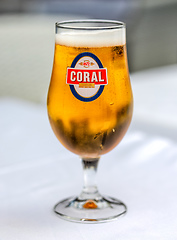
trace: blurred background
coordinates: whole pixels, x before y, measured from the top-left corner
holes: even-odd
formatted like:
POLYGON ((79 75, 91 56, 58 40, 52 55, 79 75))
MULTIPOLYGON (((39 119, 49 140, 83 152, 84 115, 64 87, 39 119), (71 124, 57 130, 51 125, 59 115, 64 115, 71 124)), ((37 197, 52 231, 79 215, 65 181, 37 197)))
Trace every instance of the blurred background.
POLYGON ((8 96, 33 101, 37 103, 45 103, 52 68, 54 48, 54 23, 61 20, 91 18, 106 19, 111 19, 123 21, 127 24, 127 44, 130 73, 177 63, 177 0, 81 0, 49 0, 0 0, 0 97, 8 96))

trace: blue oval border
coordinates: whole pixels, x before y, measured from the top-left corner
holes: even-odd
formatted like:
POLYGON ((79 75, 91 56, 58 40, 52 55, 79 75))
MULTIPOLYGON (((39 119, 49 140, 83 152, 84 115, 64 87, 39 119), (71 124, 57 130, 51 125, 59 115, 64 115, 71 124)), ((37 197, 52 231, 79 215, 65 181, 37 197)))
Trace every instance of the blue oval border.
MULTIPOLYGON (((97 92, 94 96, 87 98, 80 96, 76 91, 73 85, 69 85, 70 87, 70 89, 72 93, 78 100, 86 102, 90 102, 96 99, 102 94, 104 87, 104 85, 100 86, 99 90, 97 92)), ((73 61, 71 65, 72 68, 74 68, 76 64, 79 60, 81 58, 87 56, 92 57, 98 64, 99 68, 103 68, 103 66, 101 62, 97 56, 92 53, 88 52, 84 52, 77 55, 77 56, 73 61)))

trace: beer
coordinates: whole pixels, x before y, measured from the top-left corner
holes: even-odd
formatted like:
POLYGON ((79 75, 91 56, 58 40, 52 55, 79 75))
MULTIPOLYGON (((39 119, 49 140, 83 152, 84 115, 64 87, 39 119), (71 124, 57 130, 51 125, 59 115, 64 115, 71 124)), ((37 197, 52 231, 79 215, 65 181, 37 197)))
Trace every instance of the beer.
POLYGON ((114 198, 101 195, 98 190, 95 179, 96 172, 100 156, 110 151, 120 142, 128 128, 132 115, 133 101, 128 69, 126 51, 125 28, 125 24, 117 21, 103 20, 76 20, 56 23, 56 36, 53 68, 48 95, 47 104, 49 120, 52 128, 56 136, 63 145, 69 150, 81 157, 84 175, 84 183, 83 188, 79 196, 69 197, 61 201, 54 206, 54 212, 60 217, 69 221, 94 223, 110 221, 126 213, 127 209, 124 203, 114 198))
POLYGON ((48 114, 51 126, 57 138, 67 149, 80 156, 86 158, 94 158, 106 153, 113 149, 121 140, 125 134, 129 126, 132 115, 133 101, 128 69, 125 36, 117 31, 111 40, 109 36, 109 31, 100 33, 99 38, 95 31, 80 32, 76 34, 73 32, 69 34, 56 34, 55 50, 53 68, 47 102, 48 114), (95 66, 101 64, 102 67, 95 66), (72 66, 74 61, 75 68, 72 66), (77 82, 77 86, 73 84, 77 82), (81 56, 79 59, 77 56, 81 56))

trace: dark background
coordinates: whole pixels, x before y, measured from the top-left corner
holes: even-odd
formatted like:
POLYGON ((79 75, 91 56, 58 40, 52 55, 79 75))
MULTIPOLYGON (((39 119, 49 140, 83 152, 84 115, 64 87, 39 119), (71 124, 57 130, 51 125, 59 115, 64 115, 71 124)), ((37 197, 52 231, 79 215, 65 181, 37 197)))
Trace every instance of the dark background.
POLYGON ((147 68, 151 68, 175 63, 177 62, 177 1, 175 0, 119 0, 81 0, 83 1, 75 0, 53 0, 49 1, 45 0, 0 0, 0 14, 25 13, 34 13, 39 14, 43 13, 48 14, 57 14, 61 13, 86 15, 91 18, 113 19, 125 21, 127 25, 127 40, 130 71, 135 71, 147 68))
MULTIPOLYGON (((53 61, 54 41, 55 29, 54 25, 56 21, 72 19, 92 18, 120 20, 125 22, 127 27, 127 44, 128 58, 130 73, 133 73, 159 67, 175 64, 177 63, 177 0, 81 0, 47 0, 0 0, 0 96, 20 98, 41 103, 46 103, 46 97, 51 75, 53 61)), ((140 80, 145 82, 145 79, 140 80)))

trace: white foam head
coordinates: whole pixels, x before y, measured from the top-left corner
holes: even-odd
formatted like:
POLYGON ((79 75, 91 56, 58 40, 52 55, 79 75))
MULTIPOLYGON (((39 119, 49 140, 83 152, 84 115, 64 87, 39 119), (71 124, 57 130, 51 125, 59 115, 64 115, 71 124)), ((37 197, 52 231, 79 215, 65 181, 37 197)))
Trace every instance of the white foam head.
POLYGON ((101 47, 106 46, 104 47, 113 46, 123 45, 126 43, 126 39, 125 28, 120 28, 118 29, 96 30, 83 31, 81 30, 75 30, 58 33, 56 35, 56 39, 55 37, 56 44, 75 47, 101 47))

